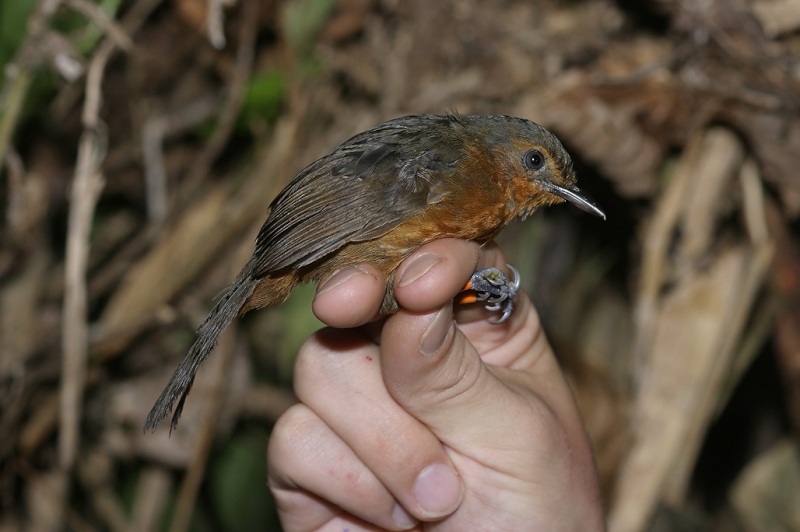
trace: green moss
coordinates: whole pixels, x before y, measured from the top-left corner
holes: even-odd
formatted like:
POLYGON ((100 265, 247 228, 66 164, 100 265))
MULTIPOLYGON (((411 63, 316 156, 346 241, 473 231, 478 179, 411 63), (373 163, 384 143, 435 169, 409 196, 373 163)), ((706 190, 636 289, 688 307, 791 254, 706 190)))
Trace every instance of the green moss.
POLYGON ((240 125, 251 128, 260 124, 274 122, 280 115, 284 106, 286 91, 286 83, 284 73, 276 69, 272 69, 257 74, 249 80, 245 93, 240 116, 240 125))

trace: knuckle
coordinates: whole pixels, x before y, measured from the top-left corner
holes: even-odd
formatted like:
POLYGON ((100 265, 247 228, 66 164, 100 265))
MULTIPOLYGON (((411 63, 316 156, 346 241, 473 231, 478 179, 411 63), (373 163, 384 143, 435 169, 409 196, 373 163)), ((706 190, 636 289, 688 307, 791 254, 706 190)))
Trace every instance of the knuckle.
POLYGON ((328 328, 323 328, 310 336, 299 349, 294 368, 294 382, 296 395, 302 401, 307 403, 329 389, 326 385, 330 385, 343 379, 349 379, 348 373, 342 369, 353 364, 355 358, 349 355, 359 354, 365 350, 375 350, 374 346, 361 334, 352 330, 347 330, 328 328))
POLYGON ((298 351, 295 361, 295 366, 294 371, 296 380, 307 374, 313 374, 322 369, 325 350, 322 343, 322 331, 317 331, 304 341, 298 351))
POLYGON ((270 436, 267 454, 268 469, 270 478, 278 480, 290 478, 291 472, 296 466, 298 457, 303 455, 305 449, 324 428, 324 424, 309 408, 302 404, 296 404, 289 408, 277 421, 270 436))

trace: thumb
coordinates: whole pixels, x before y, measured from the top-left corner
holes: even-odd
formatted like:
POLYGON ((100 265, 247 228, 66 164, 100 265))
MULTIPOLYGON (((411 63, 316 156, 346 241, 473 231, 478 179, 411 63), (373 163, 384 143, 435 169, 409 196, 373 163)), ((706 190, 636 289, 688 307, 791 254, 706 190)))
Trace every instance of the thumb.
MULTIPOLYGON (((508 421, 500 410, 518 401, 507 384, 494 374, 504 369, 486 366, 475 348, 456 325, 453 316, 453 298, 479 264, 479 252, 459 241, 438 241, 426 246, 419 262, 435 263, 421 275, 413 275, 419 271, 414 256, 400 267, 395 291, 402 309, 386 321, 381 334, 381 366, 386 387, 397 402, 407 411, 426 425, 445 443, 452 446, 458 441, 471 446, 510 431, 508 421), (413 284, 402 283, 410 276, 415 278, 413 284), (437 261, 429 260, 435 254, 437 261)), ((492 327, 492 334, 509 335, 511 322, 492 327)))
MULTIPOLYGON (((480 427, 480 432, 487 431, 486 421, 492 414, 481 410, 497 409, 494 401, 485 402, 486 395, 497 396, 502 385, 487 368, 472 345, 455 325, 452 300, 429 312, 414 312, 402 310, 386 321, 381 338, 381 364, 386 386, 392 396, 403 408, 426 425, 445 443, 454 443, 451 438, 468 436, 471 427, 480 427)), ((502 423, 497 429, 502 430, 502 423)))

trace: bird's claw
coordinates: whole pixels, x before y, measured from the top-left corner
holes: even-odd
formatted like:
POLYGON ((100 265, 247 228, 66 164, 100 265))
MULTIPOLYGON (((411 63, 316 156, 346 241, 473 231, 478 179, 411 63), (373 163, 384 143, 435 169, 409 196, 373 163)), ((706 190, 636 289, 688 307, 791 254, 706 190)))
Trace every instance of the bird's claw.
POLYGON ((520 282, 519 272, 512 265, 507 265, 513 276, 513 280, 509 281, 505 274, 500 270, 494 267, 486 268, 474 272, 468 285, 476 294, 477 301, 486 301, 485 309, 493 312, 502 311, 501 318, 489 323, 500 324, 507 320, 513 310, 513 300, 518 290, 520 282))

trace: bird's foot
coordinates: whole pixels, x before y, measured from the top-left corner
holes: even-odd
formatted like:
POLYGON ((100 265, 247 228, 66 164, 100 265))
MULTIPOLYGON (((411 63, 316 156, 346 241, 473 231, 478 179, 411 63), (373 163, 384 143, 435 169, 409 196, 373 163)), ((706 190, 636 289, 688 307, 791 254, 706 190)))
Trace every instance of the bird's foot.
POLYGON ((486 301, 485 308, 493 312, 502 311, 502 315, 492 324, 500 324, 507 320, 513 310, 513 300, 518 290, 520 282, 519 272, 512 265, 507 265, 513 276, 513 280, 509 280, 501 270, 493 267, 481 269, 474 273, 464 289, 471 293, 459 299, 463 303, 479 302, 486 301))

